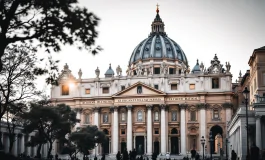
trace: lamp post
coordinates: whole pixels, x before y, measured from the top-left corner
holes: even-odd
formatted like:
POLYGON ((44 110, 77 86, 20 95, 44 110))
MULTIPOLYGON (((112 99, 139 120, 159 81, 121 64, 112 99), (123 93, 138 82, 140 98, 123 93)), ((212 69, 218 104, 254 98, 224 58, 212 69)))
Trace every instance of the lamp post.
POLYGON ((212 160, 212 148, 213 148, 212 144, 213 140, 212 136, 212 132, 211 130, 209 135, 210 149, 210 159, 212 160))
POLYGON ((204 136, 202 136, 201 141, 201 142, 203 149, 203 160, 204 160, 204 150, 205 140, 204 136))
POLYGON ((246 114, 246 127, 247 141, 247 158, 246 156, 247 160, 249 159, 249 154, 250 156, 249 151, 249 143, 248 138, 249 140, 248 129, 249 131, 248 127, 249 129, 248 124, 248 97, 249 91, 246 86, 243 92, 242 92, 244 96, 245 100, 246 114))
POLYGON ((227 137, 226 139, 226 160, 228 160, 228 145, 229 141, 227 137))

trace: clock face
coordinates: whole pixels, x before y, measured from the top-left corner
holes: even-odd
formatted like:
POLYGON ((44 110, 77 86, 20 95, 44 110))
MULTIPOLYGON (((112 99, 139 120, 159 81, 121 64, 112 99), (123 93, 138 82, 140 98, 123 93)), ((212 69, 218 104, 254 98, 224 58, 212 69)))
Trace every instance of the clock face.
POLYGON ((217 67, 215 66, 213 70, 213 73, 218 73, 219 71, 217 67))

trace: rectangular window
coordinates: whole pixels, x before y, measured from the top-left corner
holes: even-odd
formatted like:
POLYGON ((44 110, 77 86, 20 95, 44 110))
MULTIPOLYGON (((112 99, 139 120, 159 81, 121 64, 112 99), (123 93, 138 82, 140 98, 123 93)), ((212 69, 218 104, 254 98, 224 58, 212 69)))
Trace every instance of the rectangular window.
POLYGON ((169 68, 169 74, 175 74, 176 73, 176 69, 174 68, 169 68))
POLYGON ((121 90, 124 90, 125 88, 125 86, 121 86, 121 90))
POLYGON ((179 69, 179 76, 181 73, 181 69, 179 69))
POLYGON ((154 68, 154 74, 160 74, 160 68, 154 68))
POLYGON ((122 135, 125 135, 126 134, 125 129, 122 129, 121 132, 122 135))
POLYGON ((69 95, 69 85, 62 85, 62 95, 69 95))
POLYGON ((212 117, 215 119, 219 119, 219 111, 218 110, 214 110, 213 113, 214 116, 212 117))
POLYGON ((177 90, 177 84, 171 84, 171 90, 177 90))
POLYGON ((89 115, 85 115, 85 124, 89 124, 90 120, 90 119, 89 115))
POLYGON ((190 90, 195 90, 195 84, 190 84, 189 87, 190 90))
POLYGON ((102 93, 105 94, 109 93, 109 87, 103 87, 102 89, 102 93))
POLYGON ((158 89, 159 87, 156 83, 154 86, 155 89, 158 89))
POLYGON ((196 121, 196 111, 191 111, 190 114, 190 120, 192 121, 196 121))
POLYGON ((155 133, 153 134, 159 134, 159 130, 160 129, 156 128, 154 130, 155 133))
POLYGON ((219 78, 212 78, 212 89, 218 89, 219 87, 219 78))
POLYGON ((90 94, 90 89, 85 89, 85 94, 90 94))

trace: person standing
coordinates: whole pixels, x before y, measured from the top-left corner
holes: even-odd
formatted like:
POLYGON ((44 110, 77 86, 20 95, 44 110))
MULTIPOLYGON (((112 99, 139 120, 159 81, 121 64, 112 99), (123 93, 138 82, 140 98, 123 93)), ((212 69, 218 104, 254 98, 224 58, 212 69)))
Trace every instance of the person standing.
POLYGON ((233 149, 231 155, 231 160, 237 160, 237 155, 233 149))
POLYGON ((118 153, 116 155, 116 160, 121 160, 121 155, 119 150, 118 153))
POLYGON ((260 152, 259 154, 260 151, 259 147, 257 147, 254 143, 251 148, 251 160, 259 160, 259 156, 260 152))

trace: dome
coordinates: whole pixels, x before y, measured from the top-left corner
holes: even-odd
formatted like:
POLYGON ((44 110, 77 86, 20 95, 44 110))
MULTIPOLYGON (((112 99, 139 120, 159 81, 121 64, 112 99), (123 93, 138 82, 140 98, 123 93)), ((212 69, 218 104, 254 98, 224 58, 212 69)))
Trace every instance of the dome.
POLYGON ((159 15, 159 10, 157 7, 157 14, 153 22, 152 21, 151 30, 152 30, 148 38, 145 39, 137 45, 133 52, 129 61, 129 65, 134 64, 141 60, 141 61, 151 59, 167 59, 171 60, 184 62, 185 65, 188 66, 188 61, 184 52, 178 44, 173 40, 168 37, 164 30, 164 24, 162 20, 159 15))
POLYGON ((114 72, 111 67, 111 64, 110 64, 108 69, 105 73, 105 77, 113 77, 115 73, 114 72))
POLYGON ((159 34, 153 34, 144 40, 138 45, 137 45, 132 54, 129 63, 130 64, 134 63, 140 60, 151 59, 159 59, 166 58, 174 60, 178 60, 183 62, 187 65, 188 65, 188 61, 184 52, 178 44, 174 41, 165 35, 159 34))

